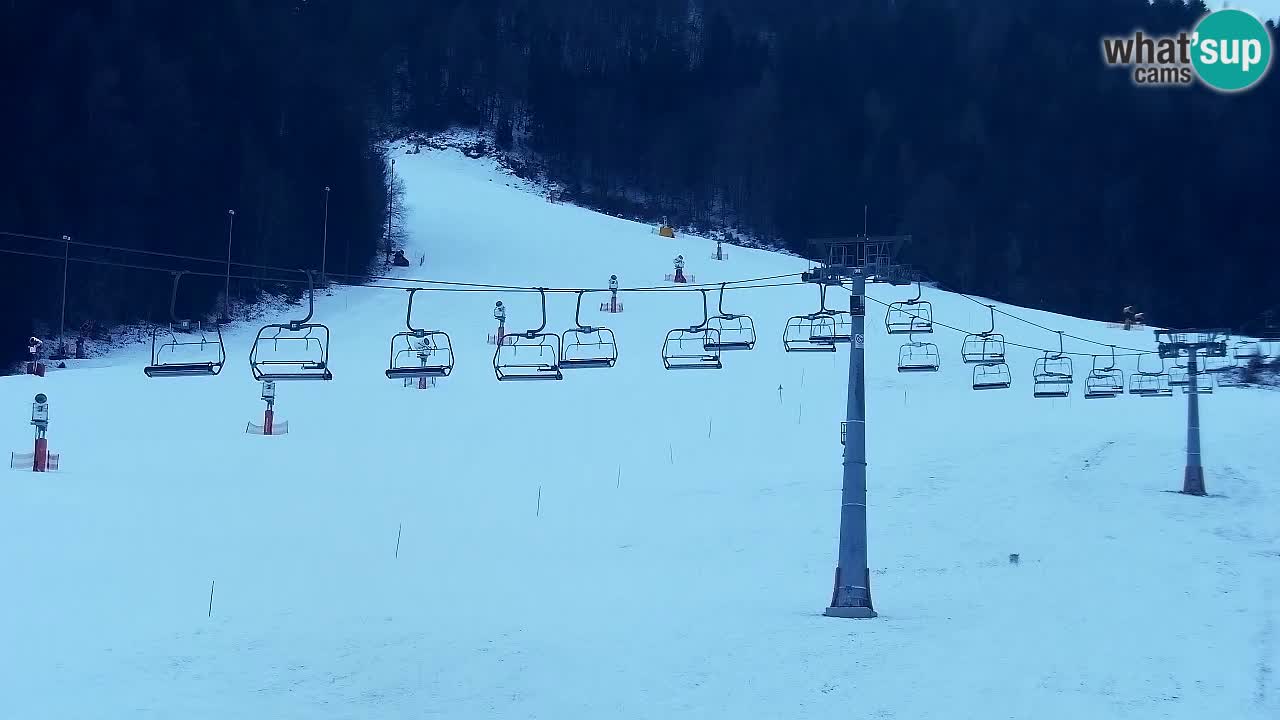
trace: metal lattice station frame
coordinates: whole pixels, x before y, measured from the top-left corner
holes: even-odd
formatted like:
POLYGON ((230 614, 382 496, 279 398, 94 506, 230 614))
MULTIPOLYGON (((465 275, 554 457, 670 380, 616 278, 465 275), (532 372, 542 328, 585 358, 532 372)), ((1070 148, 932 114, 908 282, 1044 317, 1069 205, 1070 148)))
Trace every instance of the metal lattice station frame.
POLYGON ((1207 495, 1202 462, 1200 440, 1198 376, 1199 371, 1198 358, 1226 358, 1230 333, 1224 330, 1155 330, 1159 356, 1163 359, 1176 359, 1186 358, 1188 384, 1185 390, 1188 400, 1186 459, 1182 494, 1201 496, 1207 495))
MULTIPOLYGON (((831 602, 824 612, 825 616, 845 618, 873 618, 877 616, 872 600, 868 559, 865 383, 865 288, 868 277, 869 250, 876 254, 887 248, 896 249, 909 240, 909 236, 872 238, 864 237, 819 239, 810 242, 821 249, 827 262, 801 276, 806 281, 832 286, 850 281, 850 308, 852 339, 850 347, 847 417, 840 427, 844 449, 838 559, 831 602)), ((891 267, 876 267, 880 276, 899 274, 891 267)))

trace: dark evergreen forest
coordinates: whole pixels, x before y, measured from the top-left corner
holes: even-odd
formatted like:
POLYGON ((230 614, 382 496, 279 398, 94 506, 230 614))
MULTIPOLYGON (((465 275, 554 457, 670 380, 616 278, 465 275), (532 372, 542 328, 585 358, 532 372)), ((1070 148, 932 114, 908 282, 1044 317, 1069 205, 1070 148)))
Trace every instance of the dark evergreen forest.
MULTIPOLYGON (((230 209, 235 209, 233 259, 243 263, 319 269, 326 198, 329 272, 363 273, 381 263, 391 181, 382 141, 459 126, 477 128, 524 170, 567 187, 567 199, 621 215, 701 230, 728 228, 802 251, 808 237, 860 233, 867 205, 871 234, 912 233, 906 260, 946 287, 1085 317, 1114 318, 1122 305, 1135 304, 1156 324, 1247 327, 1279 298, 1280 244, 1275 243, 1272 174, 1280 164, 1280 81, 1273 75, 1248 92, 1225 96, 1203 87, 1141 88, 1102 62, 1101 36, 1188 30, 1206 10, 1177 0, 787 0, 221 0, 217 2, 9 0, 0 4, 0 50, 6 103, 0 115, 0 231, 213 258, 225 258, 230 209)), ((1 235, 0 246, 59 258, 0 255, 0 361, 16 359, 36 327, 58 327, 63 247, 59 244, 1 235)), ((66 327, 166 318, 170 279, 159 272, 71 262, 66 327)), ((221 280, 194 278, 184 311, 216 313, 221 280)), ((70 255, 139 263, 138 255, 71 247, 70 255)), ((231 294, 250 297, 260 283, 240 280, 231 294)), ((165 267, 220 272, 174 259, 165 267)))

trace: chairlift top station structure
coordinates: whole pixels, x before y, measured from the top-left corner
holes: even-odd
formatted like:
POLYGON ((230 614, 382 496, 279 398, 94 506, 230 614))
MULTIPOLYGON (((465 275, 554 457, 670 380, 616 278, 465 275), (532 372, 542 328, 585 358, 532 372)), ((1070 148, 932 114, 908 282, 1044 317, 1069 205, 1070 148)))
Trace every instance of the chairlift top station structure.
POLYGON ((839 277, 842 271, 855 268, 861 270, 865 282, 907 285, 916 280, 916 275, 909 266, 897 263, 897 258, 903 248, 911 242, 912 235, 864 236, 815 237, 807 242, 815 250, 822 266, 811 270, 803 276, 806 281, 820 281, 822 277, 839 277))

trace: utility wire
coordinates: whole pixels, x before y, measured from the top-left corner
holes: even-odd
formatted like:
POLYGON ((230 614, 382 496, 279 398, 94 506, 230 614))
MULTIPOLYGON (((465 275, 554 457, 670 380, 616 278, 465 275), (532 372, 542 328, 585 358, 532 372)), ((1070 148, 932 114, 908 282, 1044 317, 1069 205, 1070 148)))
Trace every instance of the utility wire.
MULTIPOLYGON (((223 278, 228 276, 224 273, 184 270, 179 270, 94 258, 84 258, 72 256, 65 256, 28 251, 0 248, 0 253, 42 258, 87 264, 166 273, 172 274, 177 273, 199 277, 223 278)), ((231 279, 266 282, 305 285, 307 281, 303 279, 283 279, 231 274, 231 279)), ((412 288, 371 284, 352 285, 348 287, 367 287, 377 289, 407 290, 412 288)))

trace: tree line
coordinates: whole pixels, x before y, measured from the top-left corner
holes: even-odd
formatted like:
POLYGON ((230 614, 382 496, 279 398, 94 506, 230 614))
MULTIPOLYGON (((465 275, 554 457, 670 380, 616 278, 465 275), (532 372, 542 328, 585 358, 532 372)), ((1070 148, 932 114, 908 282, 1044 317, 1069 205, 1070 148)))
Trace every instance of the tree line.
MULTIPOLYGON (((0 231, 223 260, 230 240, 233 261, 272 266, 320 268, 323 236, 328 231, 328 269, 363 273, 382 237, 387 203, 387 167, 377 141, 393 125, 374 98, 389 91, 390 68, 381 70, 383 39, 352 27, 358 13, 341 3, 308 4, 230 0, 200 4, 137 0, 115 2, 15 0, 0 5, 0 63, 5 69, 7 107, 0 115, 4 191, 0 193, 0 231)), ((0 362, 23 356, 27 335, 44 330, 48 349, 61 324, 62 255, 69 254, 65 325, 71 338, 88 326, 102 331, 125 321, 168 321, 171 281, 165 273, 74 262, 75 258, 222 274, 222 265, 70 246, 0 235, 0 247, 58 257, 54 259, 0 253, 0 362)), ((178 310, 185 317, 216 316, 223 278, 185 277, 178 310)), ((250 299, 279 275, 233 267, 262 281, 233 281, 233 300, 250 299)))
MULTIPOLYGON (((476 128, 520 168, 563 187, 568 200, 648 222, 664 216, 688 231, 730 230, 808 253, 807 238, 860 232, 887 233, 911 233, 905 259, 946 287, 1069 314, 1108 319, 1134 304, 1156 324, 1247 326, 1275 304, 1280 255, 1269 213, 1269 173, 1280 158, 1280 81, 1270 77, 1248 92, 1226 95, 1201 87, 1135 87, 1125 69, 1104 66, 1100 39, 1141 30, 1153 36, 1190 29, 1206 8, 1176 0, 1059 0, 1039 3, 944 0, 852 0, 848 2, 749 0, 382 0, 236 0, 205 4, 13 1, 1 8, 0 48, 19 109, 0 115, 10 192, 0 193, 0 227, 208 257, 225 254, 227 209, 236 208, 235 259, 269 265, 318 267, 322 188, 329 185, 329 269, 335 242, 350 248, 340 266, 358 274, 379 257, 385 236, 389 169, 380 144, 384 139, 460 126, 476 128)), ((127 270, 73 265, 68 316, 106 323, 167 312, 168 282, 127 270)), ((56 317, 59 262, 6 256, 1 347, 16 348, 33 322, 56 317)), ((210 308, 221 287, 198 282, 192 302, 210 308)))

